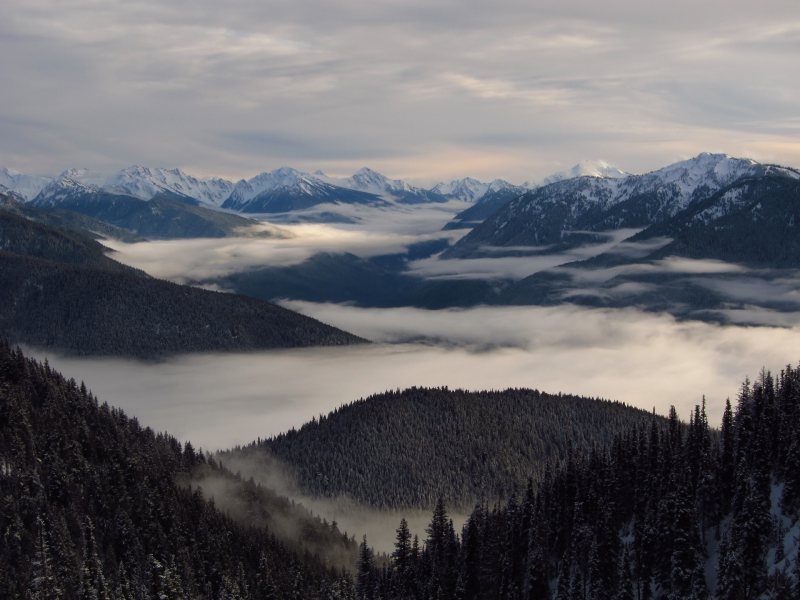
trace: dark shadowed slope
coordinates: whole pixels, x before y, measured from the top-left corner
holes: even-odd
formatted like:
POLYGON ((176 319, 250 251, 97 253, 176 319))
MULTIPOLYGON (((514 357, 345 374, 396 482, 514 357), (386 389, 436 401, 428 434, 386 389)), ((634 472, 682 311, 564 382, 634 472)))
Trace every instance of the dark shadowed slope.
POLYGON ((263 489, 237 480, 191 447, 165 434, 156 434, 119 411, 97 401, 85 388, 12 350, 0 340, 0 540, 0 597, 7 599, 40 598, 196 598, 200 599, 331 598, 335 590, 349 590, 349 579, 329 570, 323 558, 308 553, 335 550, 341 555, 354 553, 354 545, 333 527, 315 519, 292 504, 263 489), (197 470, 236 485, 237 506, 245 511, 228 516, 186 484, 197 470), (297 525, 292 542, 277 539, 275 529, 252 526, 270 523, 270 515, 285 522, 292 518, 297 525))
POLYGON ((5 211, 0 211, 0 333, 15 342, 51 348, 75 354, 133 356, 148 359, 179 352, 226 351, 350 344, 361 342, 357 337, 270 303, 237 295, 208 291, 158 280, 116 262, 105 255, 99 243, 78 233, 58 230, 5 211))

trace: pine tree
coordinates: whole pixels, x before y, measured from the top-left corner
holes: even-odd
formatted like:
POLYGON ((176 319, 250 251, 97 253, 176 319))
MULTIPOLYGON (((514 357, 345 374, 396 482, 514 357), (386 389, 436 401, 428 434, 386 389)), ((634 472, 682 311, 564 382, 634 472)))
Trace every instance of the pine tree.
POLYGON ((367 538, 365 534, 359 547, 359 557, 356 576, 356 595, 359 600, 372 600, 375 586, 375 566, 373 553, 367 543, 367 538))
POLYGON ((400 597, 407 596, 411 592, 413 580, 413 572, 411 536, 406 519, 402 518, 399 526, 396 532, 395 548, 392 554, 394 571, 393 572, 393 586, 396 594, 400 597))
POLYGON ((631 569, 629 552, 627 546, 623 549, 622 560, 619 571, 617 590, 614 600, 635 600, 633 581, 631 569))
POLYGON ((57 583, 46 526, 44 520, 40 517, 36 519, 37 527, 34 557, 32 563, 33 574, 30 587, 31 598, 35 600, 54 600, 62 597, 62 592, 57 583))
POLYGON ((89 518, 84 521, 85 553, 81 581, 81 600, 110 600, 110 594, 103 571, 103 567, 97 552, 97 547, 94 535, 94 526, 89 518))
POLYGON ((795 558, 794 565, 794 598, 800 598, 800 552, 799 550, 795 558))

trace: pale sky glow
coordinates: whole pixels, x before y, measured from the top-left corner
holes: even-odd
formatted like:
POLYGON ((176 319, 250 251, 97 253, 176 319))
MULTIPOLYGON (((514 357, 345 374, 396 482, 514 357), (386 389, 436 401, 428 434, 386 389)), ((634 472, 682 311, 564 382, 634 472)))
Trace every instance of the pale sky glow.
POLYGON ((800 44, 800 12, 796 0, 675 2, 498 0, 490 3, 471 0, 293 1, 235 0, 222 4, 208 0, 159 2, 152 0, 4 0, 0 5, 0 80, 4 83, 0 111, 0 165, 48 175, 74 165, 109 170, 133 164, 184 168, 192 173, 240 178, 284 165, 345 175, 366 164, 391 176, 427 181, 466 175, 522 181, 538 178, 586 159, 602 158, 630 172, 647 171, 706 150, 800 166, 800 79, 796 75, 800 44))

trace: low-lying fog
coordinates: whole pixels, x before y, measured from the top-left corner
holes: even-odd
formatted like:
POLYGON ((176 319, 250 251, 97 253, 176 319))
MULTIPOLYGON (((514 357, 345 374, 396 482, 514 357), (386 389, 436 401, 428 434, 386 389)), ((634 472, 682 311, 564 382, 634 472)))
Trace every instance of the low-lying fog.
MULTIPOLYGON (((527 307, 432 311, 413 309, 372 309, 294 302, 289 306, 376 341, 374 345, 236 354, 183 355, 160 363, 146 363, 129 360, 69 358, 39 351, 34 353, 67 375, 84 381, 102 400, 118 406, 155 430, 164 430, 207 450, 223 449, 288 430, 345 403, 376 392, 410 386, 444 386, 474 389, 528 387, 612 398, 664 414, 673 403, 685 419, 691 407, 706 395, 711 423, 718 423, 726 396, 734 398, 744 376, 756 377, 762 366, 775 370, 800 359, 800 328, 721 326, 699 322, 676 322, 673 318, 629 310, 595 310, 567 306, 551 308, 527 307)), ((385 514, 338 502, 316 502, 295 494, 297 499, 357 537, 364 531, 379 550, 388 550, 400 513, 385 514)), ((421 534, 428 514, 404 512, 421 534)))
POLYGON ((676 322, 673 318, 631 310, 600 310, 571 307, 507 307, 433 311, 408 308, 366 309, 336 305, 292 302, 288 306, 378 342, 374 345, 236 354, 204 354, 180 356, 157 364, 127 360, 70 358, 46 353, 51 363, 69 376, 85 380, 100 398, 126 410, 146 424, 213 451, 285 431, 346 402, 383 390, 413 386, 444 386, 477 389, 522 386, 612 398, 663 413, 674 403, 683 416, 705 393, 712 422, 717 420, 726 397, 734 396, 744 376, 755 377, 762 366, 775 370, 800 359, 800 328, 722 326, 698 322, 676 322))

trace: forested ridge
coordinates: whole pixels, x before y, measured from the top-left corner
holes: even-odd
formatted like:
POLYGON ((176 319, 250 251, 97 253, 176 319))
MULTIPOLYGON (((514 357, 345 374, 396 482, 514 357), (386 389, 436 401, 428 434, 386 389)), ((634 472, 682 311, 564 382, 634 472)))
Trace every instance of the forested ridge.
POLYGON ((184 286, 157 279, 114 261, 99 242, 78 232, 58 229, 0 208, 0 335, 19 343, 51 348, 73 354, 131 356, 148 359, 181 352, 248 350, 362 343, 359 338, 313 319, 261 300, 184 286))
POLYGON ((200 451, 165 434, 157 434, 108 404, 100 404, 86 388, 0 342, 0 583, 0 598, 133 600, 193 598, 215 600, 338 598, 350 596, 351 577, 326 565, 325 556, 310 555, 309 548, 355 554, 355 545, 330 525, 317 520, 294 505, 253 484, 237 480, 200 451), (187 483, 201 475, 204 479, 212 475, 237 486, 238 505, 247 509, 238 521, 226 515, 187 483), (296 521, 295 538, 288 545, 263 526, 268 515, 296 521))
POLYGON ((287 467, 303 492, 317 496, 347 495, 360 502, 380 508, 432 508, 440 495, 452 506, 468 510, 480 499, 491 501, 507 497, 514 489, 523 490, 528 479, 539 482, 549 462, 566 455, 571 447, 604 446, 618 433, 653 420, 650 414, 622 403, 562 394, 554 395, 527 389, 474 392, 441 388, 414 388, 375 395, 344 406, 299 428, 239 450, 246 455, 276 459, 287 467))
POLYGON ((727 404, 718 437, 710 428, 702 405, 695 408, 688 427, 682 427, 673 408, 666 428, 638 425, 617 436, 609 449, 575 450, 559 468, 547 473, 540 485, 508 498, 504 505, 477 505, 458 536, 442 500, 437 503, 424 543, 412 538, 404 521, 397 530, 397 542, 390 568, 378 569, 366 540, 361 545, 357 590, 359 599, 461 599, 647 600, 652 599, 788 600, 800 597, 800 558, 797 550, 800 534, 800 369, 788 367, 776 377, 764 372, 755 383, 744 382, 735 409, 727 404))

